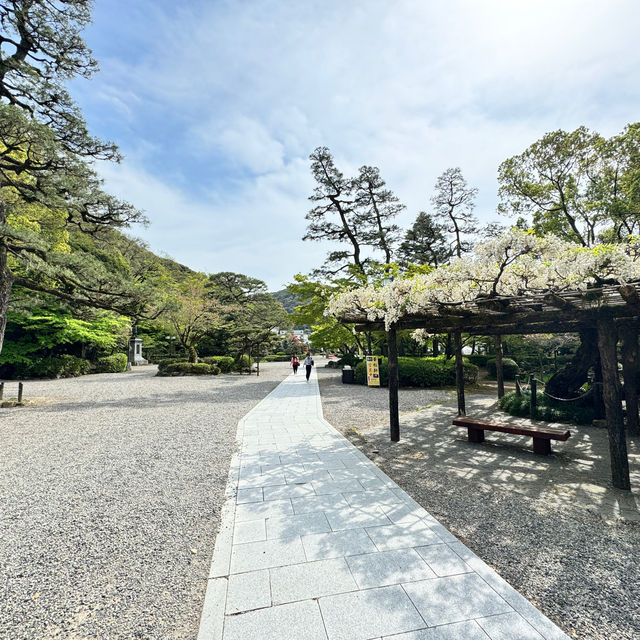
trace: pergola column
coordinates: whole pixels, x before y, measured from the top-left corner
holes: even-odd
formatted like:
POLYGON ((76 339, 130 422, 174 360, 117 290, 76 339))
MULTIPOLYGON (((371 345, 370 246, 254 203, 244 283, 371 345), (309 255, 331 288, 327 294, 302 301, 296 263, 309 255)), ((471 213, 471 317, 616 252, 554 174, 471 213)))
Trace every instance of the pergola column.
POLYGON ((457 402, 458 400, 458 416, 466 416, 464 380, 463 358, 462 349, 462 340, 460 332, 456 331, 454 334, 455 364, 456 374, 457 402))
POLYGON ((391 441, 398 442, 400 438, 399 411, 398 392, 399 385, 398 366, 397 343, 397 329, 395 324, 391 324, 387 332, 388 350, 389 401, 390 421, 390 437, 391 441))
POLYGON ((599 318, 598 323, 598 345, 600 354, 603 383, 603 396, 605 407, 611 462, 612 482, 616 488, 630 490, 630 481, 626 442, 621 402, 620 384, 618 379, 617 344, 618 338, 616 326, 610 318, 599 318))
POLYGON ((502 398, 505 394, 504 387, 503 365, 502 358, 502 339, 500 335, 496 335, 494 339, 495 340, 496 360, 496 376, 497 382, 498 398, 502 398))
POLYGON ((639 411, 638 388, 638 325, 629 323, 624 323, 620 325, 620 332, 622 340, 622 357, 624 384, 624 393, 626 409, 626 421, 627 433, 630 435, 640 435, 639 411))

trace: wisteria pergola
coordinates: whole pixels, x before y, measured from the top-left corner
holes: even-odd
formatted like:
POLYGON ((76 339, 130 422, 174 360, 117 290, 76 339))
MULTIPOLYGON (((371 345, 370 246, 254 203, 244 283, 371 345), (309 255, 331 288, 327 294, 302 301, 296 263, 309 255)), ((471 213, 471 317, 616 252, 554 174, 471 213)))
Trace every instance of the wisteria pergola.
POLYGON ((621 344, 627 421, 630 431, 638 432, 638 333, 640 325, 640 280, 622 285, 614 284, 589 287, 585 290, 560 292, 537 295, 479 297, 472 301, 452 303, 434 303, 426 307, 418 314, 401 316, 388 327, 380 320, 370 320, 364 310, 341 313, 340 321, 356 324, 356 331, 386 330, 389 349, 389 401, 391 440, 399 441, 397 330, 422 328, 431 333, 453 333, 455 349, 458 410, 461 415, 466 415, 464 389, 461 334, 496 336, 496 354, 499 390, 503 384, 502 380, 500 336, 512 334, 571 333, 589 329, 597 331, 602 377, 602 392, 609 438, 613 486, 622 489, 630 490, 629 470, 622 401, 622 390, 619 378, 617 346, 620 338, 621 344))

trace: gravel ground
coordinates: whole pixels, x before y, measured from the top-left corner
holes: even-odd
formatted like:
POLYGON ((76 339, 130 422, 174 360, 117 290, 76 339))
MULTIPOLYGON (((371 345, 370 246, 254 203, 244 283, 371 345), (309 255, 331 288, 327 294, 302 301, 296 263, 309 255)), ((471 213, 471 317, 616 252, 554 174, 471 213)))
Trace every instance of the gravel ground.
POLYGON ((288 363, 262 364, 260 377, 238 376, 157 378, 153 366, 138 368, 129 373, 93 375, 75 379, 25 382, 25 397, 33 403, 30 407, 0 410, 0 571, 0 638, 18 640, 59 638, 70 639, 190 639, 196 636, 230 460, 235 449, 236 423, 289 373, 288 363))
MULTIPOLYGON (((431 437, 426 427, 446 416, 450 424, 450 409, 442 403, 456 396, 441 390, 400 390, 400 410, 405 413, 402 423, 422 427, 420 438, 409 438, 408 428, 399 444, 389 444, 387 391, 340 383, 339 371, 318 369, 325 418, 335 426, 415 499, 565 631, 570 636, 586 640, 638 640, 640 633, 640 522, 605 521, 597 510, 590 510, 566 500, 558 502, 553 490, 521 492, 507 488, 512 482, 497 479, 493 483, 485 468, 497 467, 502 455, 512 461, 540 458, 521 450, 510 451, 507 444, 486 448, 481 482, 471 463, 462 457, 468 444, 460 442, 443 452, 435 428, 431 437), (411 416, 407 413, 417 408, 424 410, 411 416)), ((553 464, 560 467, 567 466, 567 459, 557 455, 553 464)))

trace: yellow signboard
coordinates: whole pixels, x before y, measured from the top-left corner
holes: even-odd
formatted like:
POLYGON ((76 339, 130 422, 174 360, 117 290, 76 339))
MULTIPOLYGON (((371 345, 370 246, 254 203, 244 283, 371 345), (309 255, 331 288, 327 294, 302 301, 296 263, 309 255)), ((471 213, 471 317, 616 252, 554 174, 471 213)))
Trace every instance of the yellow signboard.
POLYGON ((379 361, 379 356, 366 356, 367 374, 367 386, 380 386, 379 361))

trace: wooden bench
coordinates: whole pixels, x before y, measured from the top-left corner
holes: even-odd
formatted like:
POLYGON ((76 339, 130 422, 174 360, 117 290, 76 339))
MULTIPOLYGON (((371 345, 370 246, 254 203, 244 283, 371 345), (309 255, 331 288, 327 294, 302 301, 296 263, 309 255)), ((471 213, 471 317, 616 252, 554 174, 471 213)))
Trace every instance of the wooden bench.
POLYGON ((545 427, 527 426, 495 422, 464 417, 459 417, 453 420, 453 425, 467 427, 468 431, 468 441, 473 442, 480 443, 484 441, 484 430, 503 432, 518 435, 529 436, 533 438, 533 451, 538 454, 547 455, 551 454, 551 440, 555 440, 566 441, 571 435, 570 431, 545 427))

